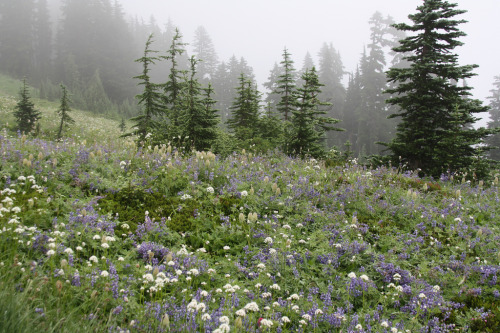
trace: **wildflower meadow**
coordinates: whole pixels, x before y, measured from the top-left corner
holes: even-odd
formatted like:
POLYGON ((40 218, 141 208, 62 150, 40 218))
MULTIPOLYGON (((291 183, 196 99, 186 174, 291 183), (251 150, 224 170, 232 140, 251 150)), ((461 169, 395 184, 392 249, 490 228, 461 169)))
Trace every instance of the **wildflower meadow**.
POLYGON ((58 142, 42 136, 35 138, 9 132, 5 126, 0 134, 0 320, 1 332, 392 332, 497 332, 500 325, 500 249, 498 176, 483 180, 466 175, 444 175, 439 179, 424 179, 395 167, 368 168, 352 160, 328 166, 321 160, 292 158, 279 153, 258 154, 242 151, 223 157, 207 152, 183 152, 168 144, 138 148, 132 140, 120 139, 116 124, 108 129, 108 121, 76 116, 77 122, 71 135, 58 142), (78 128, 78 124, 94 123, 93 132, 78 128))

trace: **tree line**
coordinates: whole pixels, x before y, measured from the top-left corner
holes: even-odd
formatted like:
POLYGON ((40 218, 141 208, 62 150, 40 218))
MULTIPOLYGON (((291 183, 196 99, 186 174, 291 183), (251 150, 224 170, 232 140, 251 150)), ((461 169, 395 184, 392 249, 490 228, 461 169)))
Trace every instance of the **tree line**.
POLYGON ((310 55, 306 55, 301 69, 297 71, 286 46, 280 62, 275 64, 263 86, 268 90, 266 96, 259 91, 252 70, 244 58, 233 57, 227 61, 219 61, 210 37, 202 26, 196 30, 193 45, 193 56, 189 56, 179 30, 170 21, 162 31, 153 19, 147 24, 137 21, 127 22, 118 1, 103 0, 86 2, 67 0, 63 2, 56 38, 47 38, 51 31, 46 0, 22 0, 15 2, 0 0, 2 13, 23 13, 22 20, 29 21, 29 29, 14 29, 20 22, 12 22, 10 14, 0 17, 0 70, 16 76, 30 74, 43 97, 55 97, 53 82, 65 82, 72 93, 75 105, 102 113, 114 110, 124 117, 133 115, 134 129, 129 134, 138 135, 140 142, 151 138, 161 141, 177 139, 183 146, 201 150, 216 146, 221 150, 257 145, 262 149, 280 149, 289 154, 317 156, 325 156, 328 148, 345 146, 354 157, 374 155, 381 161, 406 164, 413 169, 421 169, 430 174, 466 168, 486 155, 498 159, 498 150, 487 151, 500 141, 494 130, 498 125, 499 113, 500 78, 496 77, 490 100, 490 129, 474 129, 475 114, 489 109, 471 98, 465 80, 473 75, 474 66, 458 66, 456 53, 446 54, 462 43, 458 39, 464 35, 457 27, 463 20, 446 20, 464 12, 455 8, 455 4, 440 0, 426 0, 410 18, 414 25, 399 24, 377 12, 370 19, 370 41, 365 47, 356 70, 346 74, 338 49, 326 43, 320 48, 317 66, 310 55), (142 66, 142 74, 136 77, 142 92, 128 78, 141 71, 138 65, 142 66), (28 44, 32 50, 21 57, 12 56, 28 44), (142 40, 142 56, 135 62, 129 59, 136 53, 142 40), (138 93, 139 114, 134 113, 134 101, 129 97, 138 93), (344 88, 343 79, 349 74, 348 86, 344 88), (419 44, 420 38, 426 38, 425 45, 419 44))

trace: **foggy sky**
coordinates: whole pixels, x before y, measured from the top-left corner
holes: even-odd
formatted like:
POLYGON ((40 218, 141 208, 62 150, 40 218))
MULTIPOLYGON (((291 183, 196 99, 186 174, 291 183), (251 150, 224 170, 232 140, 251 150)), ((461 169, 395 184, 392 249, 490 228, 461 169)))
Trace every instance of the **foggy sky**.
MULTIPOLYGON (((237 57, 244 57, 253 68, 260 84, 265 82, 275 62, 279 62, 285 45, 293 56, 296 68, 300 70, 306 52, 309 51, 315 60, 320 48, 324 42, 331 43, 340 52, 346 71, 354 71, 364 47, 368 42, 370 32, 368 21, 375 11, 379 11, 385 16, 390 15, 398 22, 410 22, 407 18, 423 0, 212 0, 120 0, 125 11, 147 21, 153 14, 161 28, 170 18, 184 36, 184 42, 192 43, 194 30, 200 25, 204 26, 212 39, 220 60, 228 60, 233 54, 237 57)), ((485 101, 492 87, 493 77, 500 74, 500 45, 496 36, 500 29, 500 0, 455 0, 459 8, 469 12, 455 18, 469 20, 459 28, 469 36, 460 39, 466 44, 454 50, 459 54, 460 65, 477 64, 481 66, 473 71, 479 75, 467 82, 473 89, 474 97, 485 101)))

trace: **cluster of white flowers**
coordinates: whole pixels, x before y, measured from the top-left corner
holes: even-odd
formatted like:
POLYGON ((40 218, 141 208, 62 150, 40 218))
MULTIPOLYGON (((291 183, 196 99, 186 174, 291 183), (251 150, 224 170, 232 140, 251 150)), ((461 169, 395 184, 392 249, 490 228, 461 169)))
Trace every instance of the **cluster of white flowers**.
POLYGON ((187 200, 192 198, 192 196, 188 194, 183 194, 180 199, 183 200, 187 200))
POLYGON ((259 311, 259 308, 256 302, 251 302, 246 305, 245 305, 244 309, 248 311, 252 311, 255 312, 259 311))
POLYGON ((239 290, 242 289, 237 285, 225 284, 227 285, 223 285, 225 286, 223 287, 226 293, 234 293, 239 290))
POLYGON ((206 306, 203 302, 199 302, 199 304, 194 298, 187 306, 187 311, 190 312, 205 312, 206 308, 206 306))
POLYGON ((208 192, 206 193, 214 194, 214 188, 210 186, 211 187, 207 187, 206 191, 208 192))
POLYGON ((274 284, 269 288, 276 290, 281 290, 280 286, 278 284, 274 284))

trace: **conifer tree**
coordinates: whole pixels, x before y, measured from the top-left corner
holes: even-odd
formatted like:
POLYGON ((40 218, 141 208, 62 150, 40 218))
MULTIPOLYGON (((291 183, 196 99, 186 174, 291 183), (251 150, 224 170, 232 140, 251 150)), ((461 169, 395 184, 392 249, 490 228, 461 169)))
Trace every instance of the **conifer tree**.
POLYGON ((26 79, 23 79, 23 85, 20 91, 20 99, 15 108, 14 115, 16 119, 18 124, 18 128, 21 133, 28 133, 32 131, 35 127, 37 122, 41 117, 40 111, 36 110, 30 96, 29 89, 27 84, 26 79))
POLYGON ((280 94, 276 93, 278 89, 279 83, 278 84, 279 78, 283 73, 283 68, 276 63, 275 63, 269 74, 267 82, 263 83, 263 85, 268 91, 265 99, 266 107, 266 111, 270 109, 274 112, 281 98, 280 94))
MULTIPOLYGON (((495 76, 493 85, 495 86, 491 91, 490 89, 491 95, 488 97, 490 110, 489 109, 490 120, 488 123, 488 128, 494 130, 492 129, 500 128, 500 76, 495 76)), ((500 161, 500 134, 496 133, 488 138, 487 141, 488 145, 494 150, 491 150, 489 156, 496 161, 500 161)))
POLYGON ((325 132, 332 130, 341 130, 341 129, 330 126, 339 122, 339 120, 324 116, 328 113, 325 109, 331 103, 319 101, 319 97, 322 85, 319 81, 315 67, 303 74, 301 78, 304 82, 303 86, 297 89, 297 98, 295 108, 292 112, 291 127, 291 133, 287 139, 286 152, 293 155, 298 155, 302 157, 309 155, 313 157, 320 157, 324 154, 325 146, 325 132))
POLYGON ((468 169, 481 160, 484 137, 493 132, 484 128, 474 129, 471 125, 479 119, 474 114, 486 111, 487 107, 482 106, 479 100, 468 99, 470 87, 456 85, 454 83, 473 76, 472 70, 478 65, 458 66, 458 56, 451 51, 462 44, 458 39, 466 34, 456 27, 466 21, 453 18, 467 11, 456 9, 457 5, 444 0, 424 0, 415 14, 409 15, 412 25, 403 23, 394 25, 398 30, 411 31, 413 35, 400 41, 401 45, 393 49, 397 52, 411 52, 405 58, 410 64, 409 68, 391 68, 387 73, 389 81, 399 84, 387 92, 397 95, 387 100, 388 104, 397 105, 402 109, 392 116, 401 117, 401 121, 398 125, 396 136, 389 145, 394 163, 405 163, 410 169, 419 170, 424 174, 436 177, 448 171, 454 172, 468 169))
POLYGON ((258 126, 260 103, 260 94, 257 89, 253 87, 252 81, 246 77, 242 72, 239 79, 239 86, 236 88, 237 96, 231 108, 232 117, 227 122, 228 128, 232 130, 238 140, 244 141, 249 140, 254 138, 258 132, 258 126))
POLYGON ((72 110, 71 109, 69 105, 71 102, 68 95, 67 88, 63 85, 61 83, 61 88, 62 94, 60 102, 61 103, 59 108, 57 112, 60 118, 60 123, 57 136, 57 140, 61 139, 62 137, 63 132, 64 128, 69 126, 69 125, 74 123, 74 122, 73 118, 68 113, 72 110))
POLYGON ((137 116, 131 119, 135 123, 133 132, 124 135, 124 136, 137 135, 139 142, 144 141, 149 132, 152 134, 157 128, 157 120, 154 118, 161 115, 163 111, 163 106, 161 101, 162 96, 158 91, 158 86, 151 81, 150 73, 151 67, 158 59, 158 58, 152 55, 158 51, 151 50, 151 45, 153 42, 153 35, 150 35, 146 43, 143 56, 135 61, 142 64, 143 68, 142 74, 133 78, 141 80, 142 81, 138 84, 143 86, 143 90, 142 94, 136 96, 138 102, 142 107, 141 113, 137 116))
POLYGON ((197 72, 196 67, 198 60, 193 57, 190 60, 191 67, 190 76, 181 92, 181 105, 183 112, 182 126, 183 128, 182 137, 188 138, 186 149, 194 148, 198 151, 208 150, 216 137, 216 129, 217 121, 216 110, 212 109, 215 103, 212 99, 213 90, 210 85, 205 91, 205 96, 202 95, 202 88, 196 77, 197 72))
POLYGON ((121 121, 119 125, 119 128, 121 132, 125 132, 126 128, 125 118, 123 117, 122 116, 121 121))
POLYGON ((206 30, 203 26, 199 26, 195 31, 194 41, 193 46, 193 51, 198 60, 202 60, 198 65, 197 76, 201 83, 207 83, 213 76, 215 72, 217 66, 218 58, 212 41, 206 30))
POLYGON ((182 130, 181 123, 182 112, 180 94, 183 87, 184 77, 187 71, 179 69, 179 58, 185 51, 184 47, 186 44, 182 42, 182 36, 179 30, 176 28, 174 37, 173 37, 172 42, 166 56, 160 57, 171 62, 170 72, 168 77, 168 81, 164 84, 164 91, 163 104, 167 106, 168 110, 168 131, 167 136, 170 137, 180 135, 182 130))
POLYGON ((283 55, 283 59, 280 63, 283 69, 282 73, 279 77, 278 86, 275 92, 281 96, 280 100, 277 106, 278 111, 283 114, 283 119, 287 122, 291 116, 294 110, 294 106, 296 101, 296 74, 293 60, 291 59, 291 55, 286 48, 284 48, 283 55))

